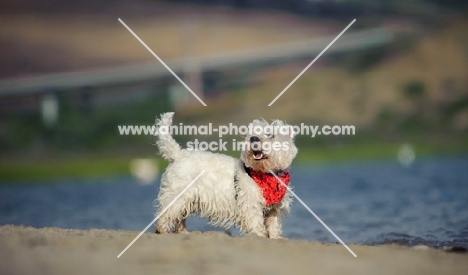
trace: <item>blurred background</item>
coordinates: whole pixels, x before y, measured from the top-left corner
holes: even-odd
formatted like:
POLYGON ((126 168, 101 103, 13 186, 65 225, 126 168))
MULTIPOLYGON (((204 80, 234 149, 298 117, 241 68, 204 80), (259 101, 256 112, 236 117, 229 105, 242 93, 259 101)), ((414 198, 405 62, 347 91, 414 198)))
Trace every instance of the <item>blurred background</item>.
MULTIPOLYGON (((118 125, 152 125, 161 112, 176 111, 175 122, 194 125, 235 123, 242 126, 259 117, 286 120, 289 124, 330 125, 356 125, 356 136, 296 137, 299 154, 295 161, 297 189, 319 209, 318 214, 336 222, 346 216, 343 211, 353 209, 355 214, 335 225, 336 231, 354 242, 414 242, 418 238, 433 245, 444 243, 468 247, 468 190, 466 180, 468 141, 468 8, 466 1, 448 0, 377 1, 363 0, 274 0, 118 1, 0 0, 0 211, 0 223, 81 228, 97 227, 141 230, 152 218, 151 202, 157 196, 158 174, 168 164, 158 157, 153 137, 148 135, 119 135, 118 125), (119 17, 200 96, 208 106, 203 106, 117 21, 119 17), (358 20, 271 108, 267 106, 354 18, 358 20), (327 203, 342 201, 335 210, 327 203), (127 216, 115 216, 125 206, 127 216), (402 221, 411 222, 408 227, 400 227, 402 221), (157 183, 142 187, 136 183, 157 183), (360 218, 360 225, 348 222, 360 218), (394 223, 383 223, 394 216, 394 223)), ((285 232, 290 237, 334 241, 325 230, 311 220, 312 230, 296 231, 294 215, 285 232)), ((176 136, 181 143, 191 140, 218 140, 216 136, 176 136)), ((239 152, 226 152, 237 157, 239 152)))

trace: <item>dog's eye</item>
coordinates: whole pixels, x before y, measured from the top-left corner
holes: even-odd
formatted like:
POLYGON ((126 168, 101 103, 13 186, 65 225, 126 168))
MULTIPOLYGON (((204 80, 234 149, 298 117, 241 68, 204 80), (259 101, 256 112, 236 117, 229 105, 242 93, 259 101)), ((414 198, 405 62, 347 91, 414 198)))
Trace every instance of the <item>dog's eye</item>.
POLYGON ((273 134, 271 133, 266 133, 263 135, 267 138, 273 138, 273 134))

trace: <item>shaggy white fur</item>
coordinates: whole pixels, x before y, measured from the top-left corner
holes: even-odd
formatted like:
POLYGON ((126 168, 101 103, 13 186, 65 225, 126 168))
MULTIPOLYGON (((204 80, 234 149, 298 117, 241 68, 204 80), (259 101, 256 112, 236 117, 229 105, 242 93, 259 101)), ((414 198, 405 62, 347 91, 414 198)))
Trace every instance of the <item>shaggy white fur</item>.
MULTIPOLYGON (((292 127, 286 134, 264 135, 248 135, 245 140, 247 145, 241 153, 241 159, 236 159, 226 155, 208 152, 182 149, 169 133, 159 133, 157 143, 161 155, 171 163, 162 176, 159 194, 155 202, 158 209, 156 215, 170 203, 203 169, 207 171, 159 218, 155 233, 186 232, 185 219, 189 216, 198 214, 202 217, 208 218, 211 224, 228 228, 232 226, 238 226, 243 234, 249 233, 272 238, 281 238, 281 215, 289 213, 291 198, 288 191, 280 202, 267 207, 261 189, 245 171, 245 167, 266 173, 270 171, 278 172, 287 170, 297 153, 297 149, 293 143, 292 127), (272 150, 268 152, 264 150, 253 149, 251 145, 254 141, 261 144, 276 142, 286 142, 288 150, 272 150)), ((174 113, 164 113, 156 122, 157 127, 172 125, 172 120, 174 113)), ((267 122, 263 120, 254 120, 253 125, 268 126, 267 122)), ((281 121, 276 120, 270 125, 281 126, 288 126, 281 121)))

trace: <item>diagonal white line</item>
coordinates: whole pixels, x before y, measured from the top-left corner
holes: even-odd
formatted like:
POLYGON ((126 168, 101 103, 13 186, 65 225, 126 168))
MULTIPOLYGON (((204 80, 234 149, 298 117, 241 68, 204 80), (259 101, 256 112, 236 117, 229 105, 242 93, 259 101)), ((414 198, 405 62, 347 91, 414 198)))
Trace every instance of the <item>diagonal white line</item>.
POLYGON ((357 255, 336 235, 312 210, 293 192, 291 188, 287 185, 274 173, 270 170, 269 172, 283 185, 284 185, 291 194, 308 210, 324 227, 341 243, 354 257, 357 257, 357 255))
POLYGON ((172 73, 172 74, 188 91, 192 93, 192 94, 203 106, 207 106, 196 94, 196 93, 191 90, 175 73, 165 64, 163 60, 152 51, 136 34, 119 18, 118 20, 134 37, 162 64, 168 71, 172 73))
POLYGON ((142 230, 136 238, 116 257, 119 258, 125 253, 128 248, 133 245, 136 240, 140 238, 143 233, 147 231, 149 227, 153 225, 160 217, 162 215, 174 204, 176 200, 180 198, 180 196, 182 196, 197 180, 206 170, 203 170, 196 178, 181 191, 181 193, 174 198, 169 205, 166 206, 161 212, 146 228, 142 230))
POLYGON ((340 37, 356 20, 355 18, 335 39, 313 60, 294 80, 285 88, 284 89, 268 106, 272 106, 275 101, 285 93, 295 82, 304 72, 312 66, 315 62, 330 46, 336 42, 340 37))

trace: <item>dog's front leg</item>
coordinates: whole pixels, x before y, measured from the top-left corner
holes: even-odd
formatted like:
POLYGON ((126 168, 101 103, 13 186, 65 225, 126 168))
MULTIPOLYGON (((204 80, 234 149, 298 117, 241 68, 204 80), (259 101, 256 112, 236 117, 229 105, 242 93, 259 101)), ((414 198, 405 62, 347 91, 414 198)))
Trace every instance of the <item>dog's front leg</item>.
POLYGON ((268 237, 264 222, 264 217, 262 209, 261 208, 256 210, 252 209, 245 214, 247 214, 244 221, 245 221, 245 226, 246 230, 243 232, 251 233, 249 234, 254 234, 261 237, 268 237))
POLYGON ((263 206, 259 203, 252 204, 246 203, 239 205, 241 215, 238 217, 241 231, 245 234, 254 234, 263 237, 267 237, 267 232, 264 223, 263 206))
POLYGON ((264 215, 263 211, 265 204, 261 189, 245 171, 244 165, 242 161, 239 160, 237 170, 239 172, 236 177, 237 181, 237 186, 235 186, 236 198, 236 203, 237 221, 243 234, 254 234, 258 236, 267 237, 264 221, 264 215))
POLYGON ((275 205, 273 208, 266 213, 265 220, 265 225, 268 236, 268 237, 273 239, 277 239, 281 238, 282 229, 281 228, 281 213, 275 205))

